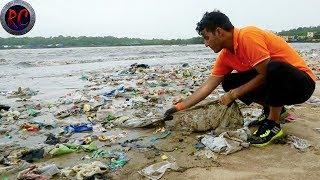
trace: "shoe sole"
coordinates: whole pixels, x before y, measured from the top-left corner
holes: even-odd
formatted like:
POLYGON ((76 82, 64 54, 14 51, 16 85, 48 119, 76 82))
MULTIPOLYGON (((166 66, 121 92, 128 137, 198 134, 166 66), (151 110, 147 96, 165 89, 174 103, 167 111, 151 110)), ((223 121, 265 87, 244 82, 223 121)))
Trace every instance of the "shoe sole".
POLYGON ((267 142, 262 144, 251 144, 252 146, 257 147, 263 147, 268 145, 275 140, 282 138, 284 135, 283 131, 281 130, 267 142))

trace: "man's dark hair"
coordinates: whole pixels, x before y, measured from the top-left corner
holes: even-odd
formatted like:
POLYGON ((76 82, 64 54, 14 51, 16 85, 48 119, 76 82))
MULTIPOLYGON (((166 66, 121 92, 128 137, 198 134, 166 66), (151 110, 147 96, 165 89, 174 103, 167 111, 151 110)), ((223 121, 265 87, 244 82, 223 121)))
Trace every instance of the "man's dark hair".
POLYGON ((217 27, 219 27, 227 31, 229 31, 233 29, 234 27, 227 16, 223 13, 218 10, 215 10, 211 12, 206 12, 202 18, 200 22, 197 23, 196 31, 197 31, 199 35, 203 35, 202 34, 201 32, 205 29, 208 31, 212 32, 216 30, 217 27))

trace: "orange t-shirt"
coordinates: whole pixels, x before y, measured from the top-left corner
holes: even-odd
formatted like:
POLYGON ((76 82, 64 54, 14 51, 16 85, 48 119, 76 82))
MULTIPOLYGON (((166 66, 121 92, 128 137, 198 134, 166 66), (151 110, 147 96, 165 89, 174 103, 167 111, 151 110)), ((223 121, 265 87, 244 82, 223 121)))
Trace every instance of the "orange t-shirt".
POLYGON ((233 39, 234 41, 234 54, 227 49, 223 49, 216 60, 212 69, 211 74, 217 76, 223 76, 235 70, 239 72, 247 71, 251 69, 256 65, 261 62, 267 59, 283 61, 296 67, 302 71, 306 72, 313 80, 317 79, 315 75, 296 51, 282 38, 276 35, 271 32, 262 30, 256 27, 250 27, 252 26, 239 29, 234 29, 233 39))

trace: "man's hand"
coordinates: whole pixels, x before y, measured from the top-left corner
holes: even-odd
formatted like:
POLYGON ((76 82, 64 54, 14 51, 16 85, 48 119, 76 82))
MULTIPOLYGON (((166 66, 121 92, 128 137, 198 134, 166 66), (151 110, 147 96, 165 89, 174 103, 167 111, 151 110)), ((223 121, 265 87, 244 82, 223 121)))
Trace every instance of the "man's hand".
POLYGON ((220 101, 221 104, 229 106, 227 105, 230 105, 235 99, 236 101, 237 97, 234 91, 235 90, 230 90, 230 91, 226 93, 222 96, 221 96, 219 101, 220 101))
POLYGON ((164 121, 172 120, 173 118, 172 114, 178 111, 176 108, 177 107, 173 107, 169 109, 164 113, 164 119, 163 117, 164 121))

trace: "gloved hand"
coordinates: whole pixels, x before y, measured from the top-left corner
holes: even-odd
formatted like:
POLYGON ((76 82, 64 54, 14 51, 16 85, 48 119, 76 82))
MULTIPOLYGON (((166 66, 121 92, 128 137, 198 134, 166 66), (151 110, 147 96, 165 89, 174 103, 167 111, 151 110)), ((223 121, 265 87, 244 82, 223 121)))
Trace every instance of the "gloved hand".
POLYGON ((166 121, 174 119, 173 118, 172 114, 178 111, 177 108, 173 106, 173 107, 167 110, 166 111, 164 114, 164 118, 162 118, 166 121))

